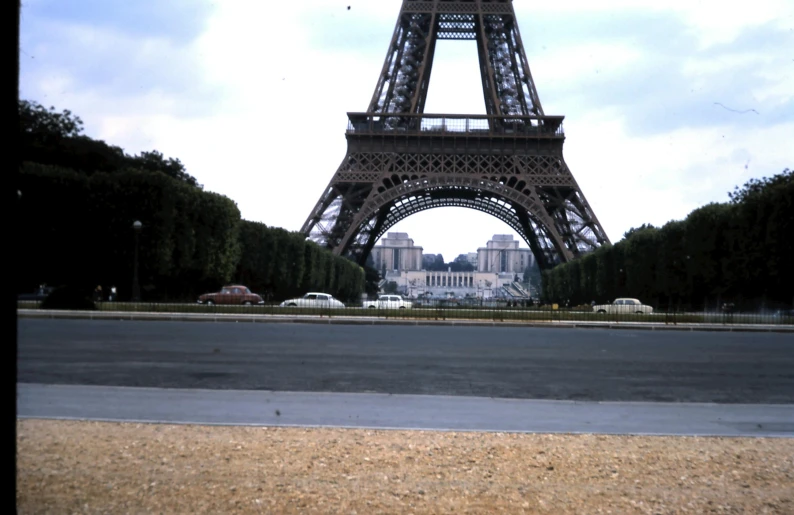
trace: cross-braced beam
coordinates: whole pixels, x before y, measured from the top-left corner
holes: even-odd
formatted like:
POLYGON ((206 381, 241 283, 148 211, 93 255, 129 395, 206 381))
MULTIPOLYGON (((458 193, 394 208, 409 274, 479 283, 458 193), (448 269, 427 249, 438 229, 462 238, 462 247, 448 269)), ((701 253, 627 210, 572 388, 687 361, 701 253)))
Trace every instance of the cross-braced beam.
POLYGON ((506 223, 526 240, 542 268, 550 268, 610 242, 561 155, 564 141, 562 117, 545 115, 531 74, 511 0, 404 0, 367 113, 349 113, 347 154, 301 230, 306 236, 339 254, 351 254, 363 264, 376 241, 397 222, 420 211, 447 206, 466 207, 488 213, 506 223), (438 39, 476 40, 486 112, 484 116, 423 113, 438 39))

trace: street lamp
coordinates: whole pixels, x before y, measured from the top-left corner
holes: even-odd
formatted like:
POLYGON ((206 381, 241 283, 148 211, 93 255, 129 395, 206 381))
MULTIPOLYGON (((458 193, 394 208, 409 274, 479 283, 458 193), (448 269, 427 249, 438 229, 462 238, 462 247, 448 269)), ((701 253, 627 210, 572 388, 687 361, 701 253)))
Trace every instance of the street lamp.
POLYGON ((140 301, 140 291, 138 275, 138 258, 139 238, 139 234, 143 226, 140 221, 136 220, 133 224, 132 227, 134 231, 135 240, 134 259, 133 281, 132 290, 132 301, 136 302, 140 301))

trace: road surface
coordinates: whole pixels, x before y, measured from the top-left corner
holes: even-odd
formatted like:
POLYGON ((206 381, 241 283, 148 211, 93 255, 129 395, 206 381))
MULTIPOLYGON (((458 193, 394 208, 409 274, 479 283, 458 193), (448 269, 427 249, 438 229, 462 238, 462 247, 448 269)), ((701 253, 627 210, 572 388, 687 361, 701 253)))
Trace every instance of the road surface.
POLYGON ((18 319, 18 382, 23 383, 123 386, 194 389, 409 394, 590 401, 603 401, 794 404, 794 338, 790 334, 696 332, 433 326, 362 326, 330 325, 18 319))

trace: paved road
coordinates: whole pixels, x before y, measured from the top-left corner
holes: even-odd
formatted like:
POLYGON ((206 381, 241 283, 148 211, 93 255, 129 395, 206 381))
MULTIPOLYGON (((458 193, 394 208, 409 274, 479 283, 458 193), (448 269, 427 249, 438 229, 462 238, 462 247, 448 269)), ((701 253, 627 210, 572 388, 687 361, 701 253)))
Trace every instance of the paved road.
POLYGON ((319 392, 362 392, 598 401, 647 401, 794 404, 794 338, 790 334, 697 332, 476 327, 370 326, 177 322, 52 320, 22 319, 18 321, 18 382, 29 383, 319 392))
POLYGON ((163 389, 96 386, 20 384, 18 388, 17 411, 20 417, 233 425, 357 427, 361 428, 560 433, 643 434, 721 436, 794 437, 794 405, 774 405, 661 403, 607 403, 414 395, 163 389))

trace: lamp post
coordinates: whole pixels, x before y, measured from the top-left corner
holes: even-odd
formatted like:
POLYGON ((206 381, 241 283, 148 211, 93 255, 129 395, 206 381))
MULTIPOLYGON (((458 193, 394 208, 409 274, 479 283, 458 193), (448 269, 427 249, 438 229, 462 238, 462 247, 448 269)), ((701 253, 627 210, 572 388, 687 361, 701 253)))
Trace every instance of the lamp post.
POLYGON ((143 226, 140 221, 136 220, 133 224, 132 228, 133 228, 135 240, 134 259, 133 281, 132 290, 132 301, 136 302, 140 301, 140 291, 138 275, 138 258, 139 238, 139 234, 143 226))

